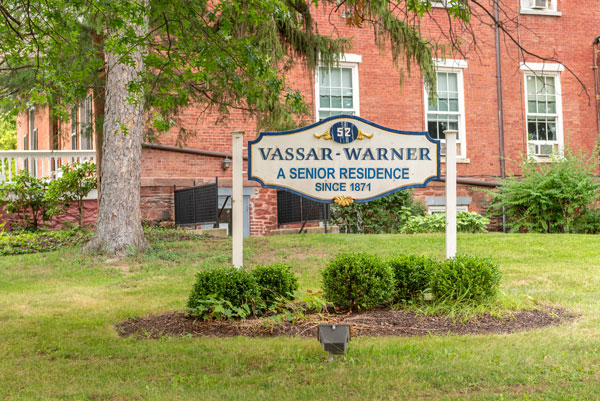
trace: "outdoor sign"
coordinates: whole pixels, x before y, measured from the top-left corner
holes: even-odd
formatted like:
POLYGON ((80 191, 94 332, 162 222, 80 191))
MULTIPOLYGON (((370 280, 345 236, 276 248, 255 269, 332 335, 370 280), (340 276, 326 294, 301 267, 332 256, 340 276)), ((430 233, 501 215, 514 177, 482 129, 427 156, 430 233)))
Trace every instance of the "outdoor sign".
POLYGON ((257 139, 249 142, 248 179, 259 182, 263 187, 283 189, 320 202, 333 202, 344 205, 354 202, 367 202, 403 189, 426 186, 428 182, 440 178, 440 142, 429 137, 427 132, 401 131, 384 127, 359 117, 343 115, 331 117, 306 127, 290 131, 261 133, 257 139))

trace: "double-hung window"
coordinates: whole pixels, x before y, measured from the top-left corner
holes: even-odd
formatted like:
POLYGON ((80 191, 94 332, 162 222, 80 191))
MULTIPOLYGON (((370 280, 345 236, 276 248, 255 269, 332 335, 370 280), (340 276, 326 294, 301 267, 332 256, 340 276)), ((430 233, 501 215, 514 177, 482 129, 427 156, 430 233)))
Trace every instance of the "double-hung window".
POLYGON ((430 99, 429 93, 425 90, 425 95, 427 131, 432 138, 442 141, 442 154, 445 154, 445 130, 454 130, 458 131, 457 138, 457 148, 456 153, 457 157, 462 158, 466 157, 464 94, 463 75, 462 71, 466 66, 466 61, 462 60, 447 60, 444 62, 438 62, 437 75, 437 95, 435 99, 430 99))
POLYGON ((561 154, 563 142, 562 127, 562 110, 560 92, 560 77, 559 73, 562 69, 562 65, 544 65, 522 64, 521 68, 525 71, 524 75, 526 91, 526 112, 528 155, 538 158, 561 154))
POLYGON ((358 68, 358 64, 361 60, 361 56, 347 54, 339 64, 330 67, 322 66, 317 69, 316 84, 316 104, 317 120, 321 120, 331 116, 340 115, 359 115, 358 68))

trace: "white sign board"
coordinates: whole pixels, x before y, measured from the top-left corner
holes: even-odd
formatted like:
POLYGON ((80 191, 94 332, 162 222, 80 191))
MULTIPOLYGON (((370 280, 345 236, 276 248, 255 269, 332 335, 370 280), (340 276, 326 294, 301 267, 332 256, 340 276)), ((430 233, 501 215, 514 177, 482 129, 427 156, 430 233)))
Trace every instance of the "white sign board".
POLYGON ((291 131, 263 133, 254 141, 249 142, 249 179, 257 181, 264 187, 284 189, 320 202, 366 202, 406 188, 425 187, 429 181, 440 178, 440 142, 430 138, 426 132, 416 132, 393 130, 354 116, 335 116, 306 127, 291 131))

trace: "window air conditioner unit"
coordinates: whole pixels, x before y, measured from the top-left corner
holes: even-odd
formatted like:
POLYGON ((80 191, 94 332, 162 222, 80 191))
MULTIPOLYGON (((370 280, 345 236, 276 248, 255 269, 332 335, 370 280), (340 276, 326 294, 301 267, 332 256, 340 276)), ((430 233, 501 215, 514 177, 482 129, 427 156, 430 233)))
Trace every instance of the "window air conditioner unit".
POLYGON ((535 144, 533 147, 533 152, 535 156, 542 157, 550 157, 554 152, 554 146, 551 144, 535 144))
POLYGON ((531 8, 534 9, 547 9, 548 7, 548 0, 532 0, 532 3, 531 8))

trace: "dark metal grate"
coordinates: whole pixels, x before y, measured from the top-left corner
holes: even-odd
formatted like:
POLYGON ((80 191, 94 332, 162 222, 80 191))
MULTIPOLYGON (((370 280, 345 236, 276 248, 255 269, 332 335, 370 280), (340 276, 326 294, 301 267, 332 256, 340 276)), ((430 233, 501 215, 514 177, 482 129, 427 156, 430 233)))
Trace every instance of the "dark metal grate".
POLYGON ((174 191, 175 214, 175 225, 181 225, 206 224, 216 224, 218 221, 218 184, 214 183, 205 185, 177 190, 174 191))
POLYGON ((329 205, 324 203, 317 202, 289 192, 281 190, 277 192, 277 201, 278 223, 279 225, 283 224, 300 223, 308 221, 327 221, 329 218, 329 205))

